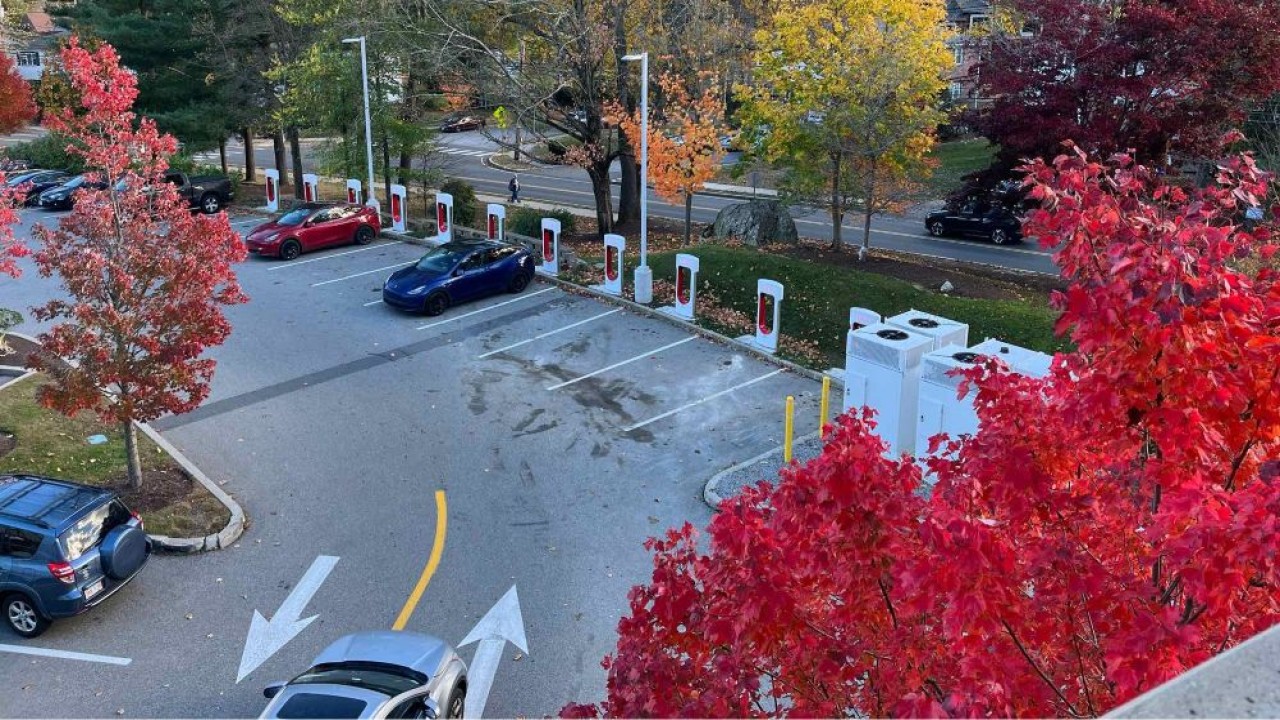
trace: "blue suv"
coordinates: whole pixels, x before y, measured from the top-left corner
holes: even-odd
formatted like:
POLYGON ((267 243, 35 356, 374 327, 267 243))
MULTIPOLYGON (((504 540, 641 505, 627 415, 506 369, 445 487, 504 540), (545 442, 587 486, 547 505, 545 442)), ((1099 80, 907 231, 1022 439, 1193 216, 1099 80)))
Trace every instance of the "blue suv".
POLYGON ((102 602, 134 578, 151 556, 151 543, 144 532, 142 520, 112 491, 54 479, 27 475, 0 475, 0 612, 10 628, 19 635, 30 639, 42 633, 54 619, 78 615, 102 602))

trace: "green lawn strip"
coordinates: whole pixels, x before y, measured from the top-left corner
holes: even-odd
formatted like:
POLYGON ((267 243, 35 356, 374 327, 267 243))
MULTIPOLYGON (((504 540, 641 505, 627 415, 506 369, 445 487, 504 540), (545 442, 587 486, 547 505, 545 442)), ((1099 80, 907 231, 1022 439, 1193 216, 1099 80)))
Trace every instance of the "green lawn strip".
MULTIPOLYGON (((969 324, 972 344, 989 337, 1051 353, 1061 346, 1052 333, 1057 314, 1046 302, 957 298, 925 290, 898 279, 872 273, 816 264, 761 252, 751 248, 702 245, 684 250, 700 258, 700 270, 697 280, 699 294, 709 290, 731 308, 755 316, 756 280, 764 277, 781 282, 785 286, 781 323, 781 333, 816 343, 825 356, 825 365, 817 370, 844 366, 845 331, 850 306, 867 307, 888 316, 915 308, 969 324)), ((655 278, 674 282, 675 252, 651 255, 650 261, 655 278)))
MULTIPOLYGON (((61 478, 98 486, 110 486, 128 496, 120 486, 126 473, 126 465, 123 435, 119 428, 106 426, 91 413, 82 413, 73 418, 42 407, 34 400, 42 378, 32 377, 0 391, 0 429, 15 436, 17 447, 0 459, 0 472, 27 472, 61 478), (106 435, 107 442, 91 446, 86 438, 97 434, 106 435)), ((142 513, 148 532, 177 537, 204 535, 221 530, 229 518, 229 513, 212 495, 193 482, 190 494, 156 510, 142 513)), ((144 468, 148 470, 177 469, 178 464, 143 434, 138 433, 139 449, 144 468)))
POLYGON ((948 194, 960 188, 962 184, 961 178, 965 175, 988 167, 997 149, 984 139, 953 141, 939 144, 931 151, 930 156, 939 163, 926 183, 926 194, 929 199, 942 199, 948 194))

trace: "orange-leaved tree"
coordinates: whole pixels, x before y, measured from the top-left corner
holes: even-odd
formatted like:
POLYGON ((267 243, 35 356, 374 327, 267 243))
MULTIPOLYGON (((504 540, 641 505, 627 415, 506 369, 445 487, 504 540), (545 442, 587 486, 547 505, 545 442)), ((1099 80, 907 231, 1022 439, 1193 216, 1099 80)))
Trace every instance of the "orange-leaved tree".
POLYGON ((67 108, 49 121, 50 129, 69 138, 68 151, 83 157, 89 180, 76 193, 74 208, 54 229, 36 226, 36 263, 41 276, 59 276, 68 293, 67 299, 52 300, 34 311, 38 319, 59 322, 39 339, 52 354, 75 362, 65 367, 39 357, 36 362, 53 380, 40 388, 40 403, 70 415, 87 409, 121 426, 125 438, 130 486, 137 488, 143 482, 134 423, 196 408, 208 394, 215 361, 200 357, 207 346, 221 344, 231 331, 221 306, 245 301, 231 265, 244 259, 246 248, 224 214, 193 216, 186 201, 162 177, 177 146, 173 136, 160 134, 152 120, 137 118, 131 108, 138 93, 136 75, 122 66, 115 49, 105 43, 91 53, 73 37, 61 54, 62 65, 78 97, 78 107, 67 108))
MULTIPOLYGON (((648 132, 648 174, 658 195, 669 202, 683 202, 685 209, 685 244, 689 244, 691 237, 692 196, 713 177, 722 160, 723 153, 719 139, 724 113, 724 105, 715 74, 701 72, 691 82, 672 73, 663 73, 657 78, 665 122, 655 123, 651 116, 648 132), (669 127, 674 133, 669 135, 664 129, 669 127)), ((627 114, 615 103, 607 109, 635 149, 641 146, 642 126, 640 113, 627 114)))

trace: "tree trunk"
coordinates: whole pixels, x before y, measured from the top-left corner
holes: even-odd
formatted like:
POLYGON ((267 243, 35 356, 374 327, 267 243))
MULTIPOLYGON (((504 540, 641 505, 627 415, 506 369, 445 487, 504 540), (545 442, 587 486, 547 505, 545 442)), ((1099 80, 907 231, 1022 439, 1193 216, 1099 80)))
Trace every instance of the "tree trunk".
POLYGON ((256 169, 253 144, 253 133, 251 128, 245 127, 242 132, 244 144, 245 161, 245 182, 253 182, 256 180, 256 169))
POLYGON ((591 180, 596 209, 597 221, 600 234, 608 233, 613 231, 612 195, 609 174, 609 162, 603 161, 591 163, 587 168, 588 173, 591 180))
POLYGON ((686 247, 691 244, 691 218, 693 193, 689 191, 685 191, 685 216, 684 243, 686 247))
MULTIPOLYGON (((418 104, 416 96, 417 72, 414 62, 410 62, 405 83, 404 100, 401 104, 400 119, 407 124, 413 123, 418 116, 418 104)), ((406 141, 400 143, 397 170, 397 184, 407 185, 412 170, 413 144, 406 141)), ((388 190, 388 204, 390 195, 388 190)))
POLYGON ((869 249, 869 244, 876 186, 876 175, 877 163, 873 161, 870 167, 866 184, 864 190, 864 221, 862 247, 859 253, 859 260, 864 260, 869 249))
POLYGON ((226 139, 222 137, 219 141, 219 151, 221 170, 224 175, 229 175, 226 148, 226 139))
POLYGON ((300 200, 304 198, 304 194, 302 181, 303 169, 299 132, 297 126, 290 126, 287 132, 289 147, 292 163, 292 167, 295 179, 294 192, 295 198, 300 200))
POLYGON ((832 249, 838 249, 842 241, 842 228, 843 210, 840 193, 841 167, 841 157, 839 153, 832 153, 831 205, 832 239, 831 245, 832 249))
MULTIPOLYGON (((388 135, 384 132, 381 139, 383 159, 383 173, 385 206, 388 212, 390 211, 391 186, 392 182, 391 177, 390 148, 388 135)), ((370 193, 372 196, 372 188, 370 193)))
MULTIPOLYGON (((624 133, 618 130, 618 158, 621 176, 617 219, 619 225, 639 218, 641 182, 635 148, 630 143, 624 133)), ((629 3, 621 2, 615 4, 615 16, 613 22, 615 60, 619 68, 636 67, 620 59, 628 53, 627 24, 624 15, 629 3)), ((635 114, 637 107, 637 99, 630 91, 630 83, 635 76, 631 71, 617 72, 617 97, 628 113, 635 114)))
POLYGON ((280 175, 279 181, 282 187, 289 184, 289 169, 287 165, 286 152, 286 144, 284 138, 283 131, 277 128, 272 135, 275 165, 280 175))
POLYGON ((131 421, 126 421, 123 425, 127 466, 127 472, 129 487, 134 490, 140 489, 142 485, 142 472, 137 440, 136 428, 131 421))

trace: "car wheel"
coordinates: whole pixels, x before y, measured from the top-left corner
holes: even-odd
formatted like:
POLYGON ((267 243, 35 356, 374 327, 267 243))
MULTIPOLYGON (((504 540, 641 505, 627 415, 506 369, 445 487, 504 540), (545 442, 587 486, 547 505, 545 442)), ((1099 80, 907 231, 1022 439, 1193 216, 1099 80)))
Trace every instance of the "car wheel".
POLYGON ((297 240, 288 240, 281 246, 280 253, 280 257, 284 260, 295 260, 301 253, 301 247, 297 240))
POLYGON ((19 635, 25 638, 34 638, 43 633, 49 626, 49 621, 41 616, 33 603, 26 595, 19 593, 14 593, 5 597, 2 605, 4 616, 10 628, 19 635))
POLYGON ((459 685, 454 688, 449 697, 447 705, 444 711, 445 718, 454 719, 462 719, 465 708, 465 703, 466 691, 465 687, 459 685))
POLYGON ((372 227, 365 225, 361 225, 357 230, 355 234, 354 241, 356 245, 366 245, 370 243, 375 239, 376 235, 372 227))
POLYGON ((531 282, 533 273, 521 271, 516 274, 509 283, 508 292, 514 294, 518 294, 522 292, 528 287, 531 282))
POLYGON ((1007 231, 1003 229, 995 229, 991 235, 991 241, 997 245, 1003 245, 1007 243, 1009 239, 1007 231))
POLYGON ((942 237, 945 233, 945 225, 940 221, 933 221, 928 227, 930 234, 936 237, 942 237))
POLYGON ((217 213, 221 208, 221 202, 218 196, 212 193, 208 193, 201 197, 200 202, 200 207, 203 213, 211 215, 217 213))
POLYGON ((437 316, 441 314, 448 308, 449 302, 447 295, 443 292, 436 292, 426 298, 423 307, 424 313, 429 316, 437 316))

